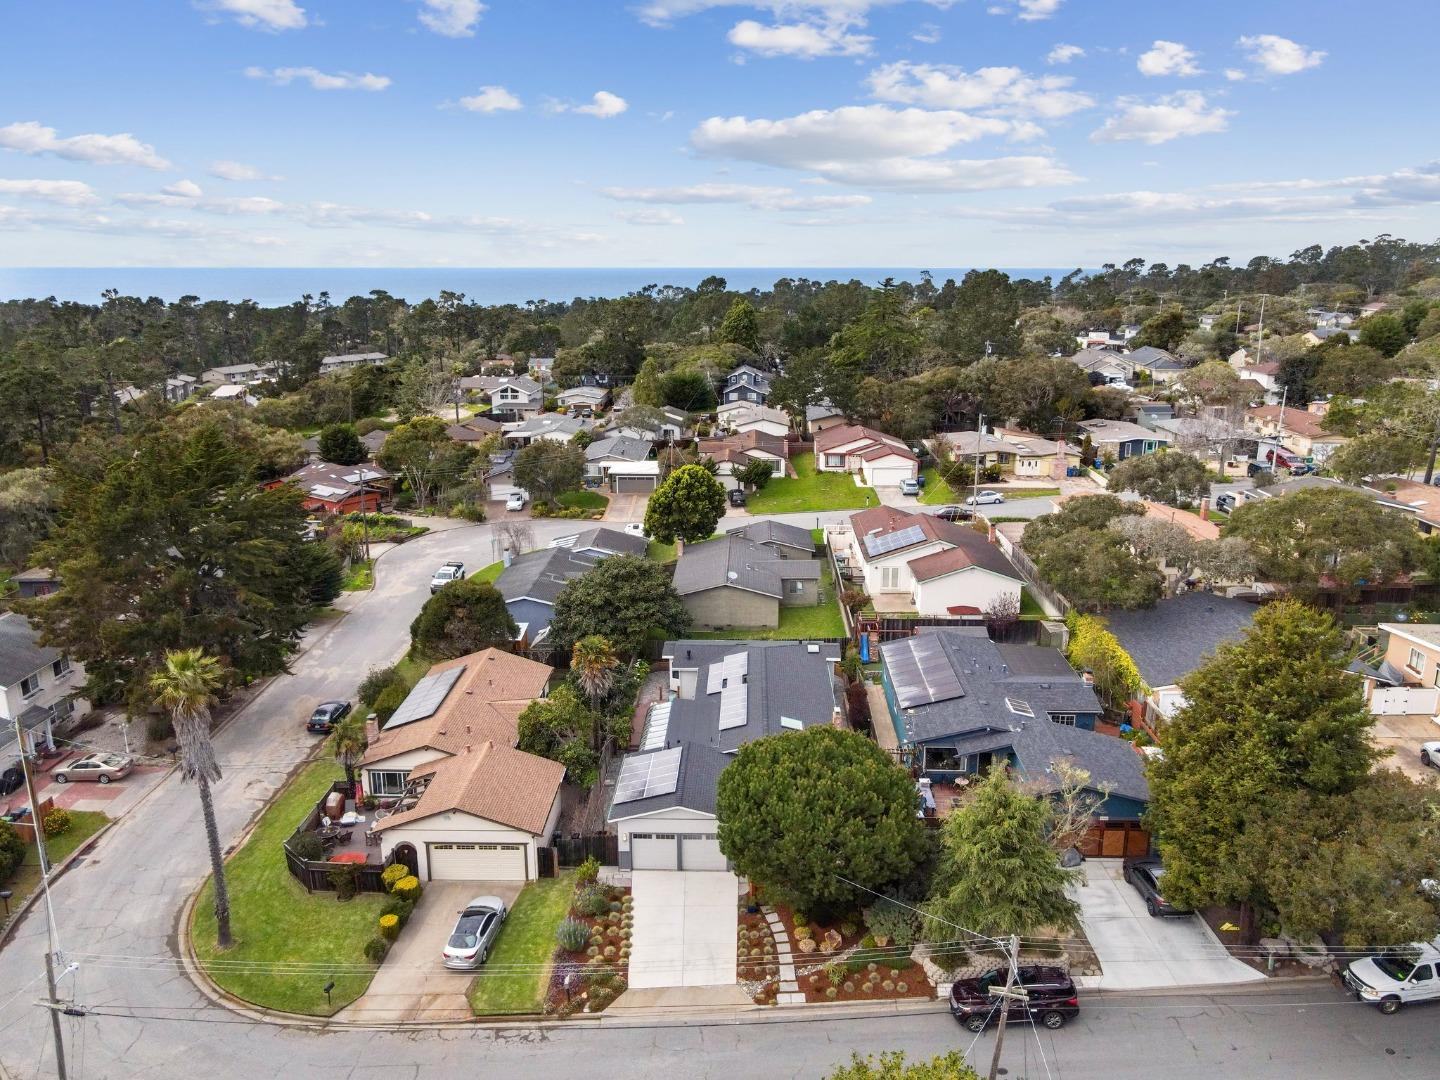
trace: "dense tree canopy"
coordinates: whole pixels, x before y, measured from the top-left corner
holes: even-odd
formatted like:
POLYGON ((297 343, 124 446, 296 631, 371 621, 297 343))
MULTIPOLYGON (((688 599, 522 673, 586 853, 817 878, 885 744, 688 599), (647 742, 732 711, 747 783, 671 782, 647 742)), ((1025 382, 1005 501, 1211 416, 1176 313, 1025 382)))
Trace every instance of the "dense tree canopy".
POLYGON ((671 585, 667 568, 642 557, 626 556, 607 557, 584 575, 567 583, 557 598, 550 627, 552 638, 560 648, 569 648, 581 639, 594 634, 607 638, 619 651, 635 656, 651 634, 668 637, 678 636, 690 629, 691 617, 671 585))
POLYGON ((550 501, 563 492, 580 489, 584 478, 585 458, 582 449, 569 443, 540 438, 534 440, 516 454, 513 469, 516 484, 538 501, 550 501))
POLYGON ((1026 526, 1021 545, 1046 581, 1082 611, 1101 611, 1112 608, 1128 609, 1152 606, 1162 593, 1162 576, 1147 558, 1142 558, 1122 534, 1108 526, 1119 518, 1144 514, 1143 505, 1102 494, 1067 499, 1056 513, 1032 521, 1026 526))
POLYGON ((518 635, 518 627, 506 607, 504 598, 492 584, 474 579, 465 579, 444 586, 427 600, 410 626, 412 648, 433 662, 443 661, 491 647, 507 647, 518 635))
POLYGON ((674 470, 652 495, 647 505, 644 524, 646 533, 659 542, 669 544, 678 539, 691 543, 709 539, 725 511, 725 489, 709 470, 698 464, 687 464, 674 470))
POLYGON ((320 456, 323 461, 339 465, 353 465, 365 461, 367 454, 353 425, 336 423, 326 426, 320 433, 318 444, 320 456))
POLYGON ((1122 462, 1109 473, 1109 487, 1115 491, 1134 491, 1144 499, 1177 507, 1191 507, 1209 493, 1210 482, 1204 462, 1192 455, 1180 450, 1136 456, 1122 462))

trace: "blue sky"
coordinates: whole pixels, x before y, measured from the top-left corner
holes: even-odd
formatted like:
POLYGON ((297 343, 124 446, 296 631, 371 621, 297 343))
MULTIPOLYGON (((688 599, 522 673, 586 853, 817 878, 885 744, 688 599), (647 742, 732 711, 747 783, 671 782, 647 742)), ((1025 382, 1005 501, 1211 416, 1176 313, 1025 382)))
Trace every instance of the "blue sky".
POLYGON ((1418 240, 1440 236, 1440 151, 1429 93, 1440 5, 1380 0, 1362 6, 1279 0, 1185 4, 1136 0, 635 0, 150 0, 141 2, 0 3, 9 50, 0 74, 0 265, 359 266, 1068 266, 1139 256, 1170 263, 1269 254, 1389 232, 1418 240))

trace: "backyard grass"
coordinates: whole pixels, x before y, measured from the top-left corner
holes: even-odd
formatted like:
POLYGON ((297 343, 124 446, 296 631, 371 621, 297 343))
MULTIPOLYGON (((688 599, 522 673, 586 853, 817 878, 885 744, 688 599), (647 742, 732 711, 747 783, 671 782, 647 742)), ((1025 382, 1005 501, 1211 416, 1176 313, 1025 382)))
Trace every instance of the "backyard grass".
MULTIPOLYGON (((46 838, 46 848, 52 868, 59 864, 106 824, 108 817, 103 812, 70 810, 72 825, 67 832, 59 836, 46 838)), ((40 869, 38 848, 33 844, 27 847, 24 861, 8 882, 0 881, 0 885, 12 892, 8 905, 12 913, 40 886, 40 869)), ((0 928, 5 925, 4 916, 0 914, 0 928)))
POLYGON ((577 490, 559 494, 555 498, 555 502, 561 507, 603 511, 608 505, 608 497, 595 491, 587 490, 577 490))
POLYGON ((758 515, 807 511, 858 509, 879 504, 872 488, 856 486, 850 473, 816 473, 813 453, 798 454, 791 460, 796 477, 777 477, 771 480, 759 491, 749 497, 747 508, 751 514, 758 515))
POLYGON ((781 607, 778 627, 727 628, 720 631, 692 633, 693 638, 791 640, 846 637, 843 618, 838 605, 829 561, 821 561, 820 602, 815 606, 781 607))
POLYGON ((646 556, 648 560, 664 564, 676 562, 677 557, 677 549, 675 544, 664 544, 654 540, 649 540, 646 556))
POLYGON ((575 891, 574 873, 568 873, 552 878, 532 881, 521 892, 503 925, 486 967, 470 986, 467 997, 475 1015, 538 1013, 541 1009, 550 980, 550 960, 556 948, 555 929, 568 913, 575 891))
MULTIPOLYGON (((288 872, 281 844, 343 771, 328 757, 305 766, 269 805, 243 847, 226 864, 235 944, 221 954, 216 948, 212 882, 207 882, 196 904, 190 929, 195 955, 216 983, 236 996, 260 1006, 309 1015, 329 1016, 358 998, 369 986, 374 970, 362 953, 365 943, 376 934, 376 920, 388 897, 374 893, 360 893, 350 902, 340 903, 332 891, 310 893, 288 872), (328 1005, 323 987, 332 977, 335 985, 328 1005)), ((200 829, 198 820, 185 826, 200 829)))
POLYGON ((374 579, 373 570, 374 560, 360 560, 352 563, 350 568, 345 577, 342 588, 346 591, 362 591, 372 588, 374 579))
POLYGON ((1020 618, 1028 620, 1049 618, 1045 611, 1032 594, 1028 588, 1021 588, 1020 618))

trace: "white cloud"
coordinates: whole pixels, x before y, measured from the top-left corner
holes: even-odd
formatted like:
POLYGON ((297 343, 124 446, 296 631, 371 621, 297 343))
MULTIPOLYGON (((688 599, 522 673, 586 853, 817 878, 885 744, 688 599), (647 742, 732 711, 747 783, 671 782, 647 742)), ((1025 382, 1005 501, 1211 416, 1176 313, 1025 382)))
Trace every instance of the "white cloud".
POLYGON ((1268 74, 1275 75, 1290 75, 1319 65, 1328 54, 1324 51, 1310 49, 1292 40, 1272 34, 1253 35, 1238 38, 1237 45, 1246 52, 1247 58, 1268 74))
POLYGON ((1228 128, 1228 119, 1234 112, 1210 106, 1203 94, 1197 91, 1186 91, 1162 97, 1151 105, 1134 98, 1119 98, 1120 112, 1106 120, 1103 126, 1091 135, 1092 142, 1139 141, 1152 145, 1160 144, 1178 137, 1223 132, 1228 128))
POLYGON ((767 57, 792 56, 807 60, 823 56, 852 56, 869 54, 873 38, 848 32, 843 23, 808 23, 764 25, 754 20, 743 20, 735 25, 728 34, 729 43, 767 57))
POLYGON ((936 160, 934 156, 959 144, 990 135, 1005 135, 1015 128, 1008 120, 979 117, 953 110, 894 109, 880 105, 814 111, 781 120, 711 117, 692 131, 691 144, 702 153, 815 173, 829 180, 858 186, 923 191, 953 191, 1072 182, 1077 178, 1049 158, 1037 156, 979 160, 936 160))
POLYGON ((479 0, 422 0, 422 9, 418 16, 420 23, 435 33, 449 37, 470 37, 474 35, 474 28, 488 7, 479 0))
POLYGON ((477 94, 459 98, 458 105, 468 111, 486 113, 521 110, 523 106, 520 99, 502 86, 494 85, 481 86, 477 94))
POLYGON ((24 198, 70 206, 79 206, 95 202, 97 198, 92 188, 83 182, 72 180, 16 179, 0 179, 0 196, 10 196, 24 198))
POLYGON ((630 224, 645 226, 679 226, 684 224, 684 218, 674 211, 660 208, 658 209, 643 209, 620 211, 616 213, 617 218, 630 224))
POLYGON ((886 101, 944 109, 975 110, 990 113, 1029 115, 1050 119, 1062 117, 1093 105, 1091 96, 1069 89, 1074 79, 1056 75, 1032 76, 1015 67, 988 67, 969 73, 956 66, 899 61, 881 66, 870 73, 867 80, 873 96, 886 101))
POLYGON ((1066 64, 1085 55, 1085 50, 1077 45, 1061 43, 1054 46, 1049 52, 1046 57, 1047 64, 1056 65, 1066 64))
POLYGON ((923 44, 937 44, 941 39, 942 35, 939 27, 932 23, 926 23, 911 34, 912 39, 923 44))
POLYGON ((128 133, 114 135, 86 134, 60 138, 56 130, 33 121, 26 121, 0 127, 0 147, 31 155, 51 155, 65 159, 103 165, 126 165, 160 170, 171 169, 171 164, 157 154, 153 146, 141 142, 128 133))
POLYGON ((275 85, 284 86, 298 80, 308 82, 313 89, 321 91, 343 90, 382 91, 391 85, 392 79, 370 73, 358 74, 348 72, 326 73, 310 66, 267 69, 255 66, 245 68, 244 75, 249 78, 268 81, 275 85))
POLYGON ((292 0, 213 0, 202 7, 229 14, 243 26, 272 32, 305 28, 308 21, 305 11, 292 0))
POLYGON ((1137 68, 1142 75, 1153 77, 1167 76, 1188 77, 1201 74, 1203 70, 1195 63, 1196 54, 1181 43, 1164 40, 1155 40, 1151 48, 1137 58, 1137 68))
POLYGON ((624 98, 608 91, 602 90, 594 94, 589 104, 579 105, 564 103, 552 103, 551 108, 557 112, 572 112, 591 116, 602 119, 609 119, 624 113, 630 106, 624 98))
POLYGON ((197 183, 187 179, 183 179, 173 184, 165 186, 161 191, 167 194, 193 199, 197 199, 203 196, 203 191, 197 183))
POLYGON ((1244 81, 1247 77, 1245 71, 1235 68, 1225 68, 1224 75, 1227 80, 1233 82, 1244 81))
POLYGON ((763 210, 810 211, 848 209, 869 204, 873 201, 870 196, 858 194, 809 196, 796 194, 789 187, 737 184, 703 183, 685 186, 636 188, 610 187, 601 190, 606 197, 620 201, 675 205, 694 204, 740 204, 763 210))
MULTIPOLYGON (((742 7, 769 11, 778 16, 801 16, 833 23, 863 24, 868 12, 874 8, 901 3, 907 0, 646 0, 637 6, 637 13, 642 20, 653 25, 664 26, 677 19, 712 9, 742 7)), ((952 6, 957 0, 922 0, 929 5, 942 10, 952 6)))
POLYGON ((1063 0, 1012 0, 1003 0, 992 5, 986 10, 993 15, 1005 15, 1014 10, 1017 18, 1022 21, 1038 21, 1048 19, 1057 12, 1063 0))
POLYGON ((279 181, 282 177, 268 175, 255 166, 240 162, 228 160, 218 160, 211 163, 208 172, 210 176, 229 181, 279 181))

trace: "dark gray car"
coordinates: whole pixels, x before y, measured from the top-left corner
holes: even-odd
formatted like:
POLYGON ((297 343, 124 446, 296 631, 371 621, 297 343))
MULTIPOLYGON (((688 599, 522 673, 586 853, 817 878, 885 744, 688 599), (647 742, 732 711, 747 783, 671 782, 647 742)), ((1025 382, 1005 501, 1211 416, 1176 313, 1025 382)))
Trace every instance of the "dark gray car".
POLYGON ((480 967, 486 960, 508 911, 502 899, 493 895, 473 898, 459 913, 459 918, 442 953, 444 966, 451 969, 468 970, 480 967))
POLYGON ((1164 872, 1163 864, 1160 858, 1152 856, 1125 859, 1123 870, 1124 879, 1140 893, 1145 902, 1148 913, 1153 917, 1168 916, 1189 916, 1192 912, 1187 909, 1179 909, 1167 901, 1163 895, 1161 882, 1164 872))

